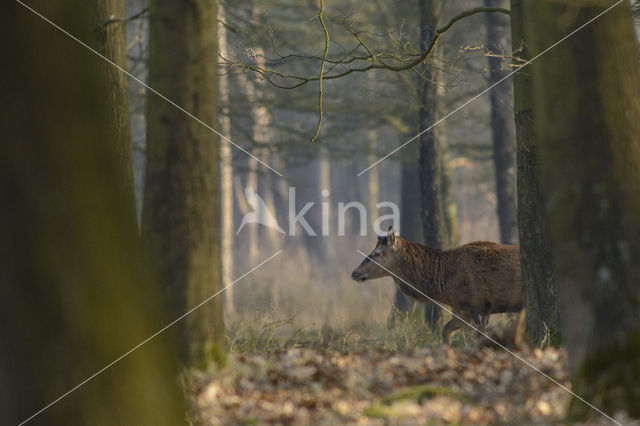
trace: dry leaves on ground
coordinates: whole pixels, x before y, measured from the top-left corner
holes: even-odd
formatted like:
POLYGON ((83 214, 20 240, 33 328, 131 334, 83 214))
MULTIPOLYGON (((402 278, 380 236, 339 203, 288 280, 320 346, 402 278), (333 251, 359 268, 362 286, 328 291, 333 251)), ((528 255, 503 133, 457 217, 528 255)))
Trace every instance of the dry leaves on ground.
MULTIPOLYGON (((405 353, 383 350, 372 350, 355 353, 323 353, 306 349, 288 349, 265 356, 257 355, 231 354, 228 367, 220 371, 209 373, 193 371, 184 376, 193 407, 193 423, 209 425, 253 424, 425 424, 493 424, 497 423, 536 424, 561 423, 570 396, 567 392, 507 352, 490 348, 455 350, 445 347, 434 349, 423 349, 405 353)), ((548 349, 519 354, 527 361, 565 386, 570 387, 566 366, 566 356, 564 350, 548 349)))

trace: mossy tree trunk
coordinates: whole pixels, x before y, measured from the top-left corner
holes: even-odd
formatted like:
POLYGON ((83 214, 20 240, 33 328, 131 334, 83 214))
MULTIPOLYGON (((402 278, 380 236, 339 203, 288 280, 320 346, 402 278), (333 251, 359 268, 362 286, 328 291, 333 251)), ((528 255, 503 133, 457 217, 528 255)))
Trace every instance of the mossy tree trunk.
MULTIPOLYGON (((496 181, 497 212, 501 238, 501 242, 505 244, 516 244, 518 239, 516 199, 516 177, 515 138, 513 126, 513 112, 510 101, 512 80, 508 79, 499 84, 490 91, 492 142, 496 181)), ((486 13, 489 78, 489 83, 494 84, 506 77, 510 71, 505 65, 505 60, 502 56, 509 50, 505 45, 505 33, 509 32, 509 16, 499 13, 486 13)), ((505 0, 485 0, 485 7, 502 7, 505 0)))
MULTIPOLYGON (((158 282, 167 294, 173 317, 176 317, 221 290, 220 265, 219 165, 218 136, 165 101, 151 94, 147 101, 147 161, 142 230, 144 246, 158 282)), ((211 0, 197 0, 189 2, 179 2, 168 0, 152 0, 150 4, 149 85, 205 122, 215 127, 216 118, 217 74, 217 17, 216 2, 211 0)), ((224 332, 222 297, 216 297, 191 314, 177 325, 181 343, 181 359, 188 363, 205 361, 223 354, 224 332)))
MULTIPOLYGON (((111 89, 99 75, 104 71, 102 60, 17 3, 9 1, 2 6, 0 33, 6 65, 0 69, 3 83, 0 99, 6 107, 0 117, 4 140, 0 147, 0 335, 0 424, 15 425, 33 415, 162 327, 161 294, 145 273, 139 249, 135 215, 131 213, 129 194, 122 184, 121 159, 112 148, 119 142, 105 102, 111 89)), ((185 423, 181 392, 177 385, 178 366, 170 357, 172 342, 163 334, 39 414, 33 423, 53 425, 88 424, 96 425, 135 424, 177 425, 185 423)), ((94 34, 93 3, 81 1, 38 2, 38 11, 89 44, 94 34)))
MULTIPOLYGON (((609 414, 623 410, 635 417, 640 416, 640 356, 640 220, 640 77, 637 65, 637 51, 629 3, 623 2, 563 42, 533 64, 535 107, 539 114, 537 126, 541 160, 541 185, 552 242, 553 261, 557 271, 564 339, 567 347, 575 392, 609 414)), ((534 52, 540 51, 605 10, 612 2, 603 0, 577 4, 571 1, 525 1, 525 25, 534 52)), ((574 419, 597 414, 579 400, 573 400, 568 414, 574 419)))
MULTIPOLYGON (((518 217, 518 224, 523 286, 523 302, 527 312, 527 332, 534 342, 539 345, 548 334, 551 344, 559 344, 560 335, 557 288, 556 280, 550 256, 550 244, 543 209, 538 178, 539 172, 539 150, 535 124, 537 119, 533 101, 533 86, 531 68, 527 67, 513 75, 516 137, 518 217)), ((516 58, 513 65, 518 66, 530 58, 530 47, 524 31, 525 23, 521 0, 511 0, 511 27, 512 49, 516 58)))
MULTIPOLYGON (((128 84, 128 76, 111 64, 104 61, 101 65, 100 75, 108 89, 107 96, 103 99, 106 103, 106 118, 113 133, 113 148, 119 160, 118 173, 127 196, 127 205, 134 215, 136 211, 133 171, 132 148, 128 84)), ((125 0, 95 0, 91 10, 93 14, 95 46, 96 50, 123 69, 127 70, 127 57, 126 28, 125 23, 117 20, 125 17, 125 0)))

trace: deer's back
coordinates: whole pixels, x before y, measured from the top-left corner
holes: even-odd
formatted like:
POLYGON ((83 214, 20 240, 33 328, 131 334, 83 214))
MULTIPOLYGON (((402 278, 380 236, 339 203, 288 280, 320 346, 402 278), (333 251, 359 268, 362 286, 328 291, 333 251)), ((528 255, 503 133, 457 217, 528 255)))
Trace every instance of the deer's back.
POLYGON ((520 311, 522 304, 522 290, 519 246, 505 245, 484 241, 477 241, 462 246, 448 252, 450 271, 450 279, 446 286, 447 298, 453 308, 461 313, 474 312, 483 314, 520 311))

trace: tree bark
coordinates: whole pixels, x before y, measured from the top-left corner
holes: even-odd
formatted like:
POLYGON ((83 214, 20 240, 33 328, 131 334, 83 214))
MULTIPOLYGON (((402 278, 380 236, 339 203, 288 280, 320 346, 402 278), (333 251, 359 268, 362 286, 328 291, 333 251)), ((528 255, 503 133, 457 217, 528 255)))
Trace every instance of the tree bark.
MULTIPOLYGON (((421 192, 419 178, 419 163, 420 147, 416 143, 407 145, 402 151, 401 194, 400 225, 400 234, 403 238, 420 243, 424 242, 424 235, 422 230, 421 209, 421 192)), ((396 312, 407 312, 413 307, 414 303, 398 289, 396 289, 391 317, 392 321, 396 312)))
MULTIPOLYGON (((460 242, 460 238, 457 209, 453 193, 453 187, 449 163, 450 159, 447 137, 446 122, 442 122, 434 128, 434 133, 435 137, 439 142, 441 149, 441 187, 443 215, 446 228, 447 239, 446 244, 443 248, 450 248, 457 247, 460 242)), ((444 102, 438 102, 437 114, 436 121, 447 113, 443 110, 444 102)), ((443 85, 438 85, 436 92, 439 99, 443 99, 445 95, 445 89, 443 85)), ((442 56, 442 47, 439 52, 442 56)))
MULTIPOLYGON (((113 148, 119 142, 106 102, 113 88, 104 82, 102 61, 14 1, 2 5, 0 37, 5 65, 0 70, 3 85, 0 100, 6 107, 0 117, 4 141, 0 146, 0 314, 0 424, 13 425, 22 422, 69 391, 162 327, 161 294, 145 273, 140 253, 135 215, 131 211, 129 192, 122 184, 122 161, 113 148)), ((178 366, 171 357, 171 337, 163 334, 41 413, 33 423, 53 425, 84 424, 100 425, 129 424, 184 425, 182 394, 177 385, 178 366)), ((95 29, 93 3, 69 0, 65 2, 37 2, 37 11, 84 41, 91 42, 95 29)))
MULTIPOLYGON (((102 61, 100 65, 100 75, 108 90, 107 95, 104 99, 106 118, 114 135, 112 147, 119 160, 118 174, 127 196, 127 206, 136 218, 135 186, 134 186, 130 113, 129 104, 128 78, 126 74, 109 63, 102 61)), ((93 47, 111 61, 126 70, 127 65, 126 27, 124 22, 116 21, 125 17, 125 0, 95 0, 91 9, 92 15, 92 21, 95 27, 93 33, 93 47)))
MULTIPOLYGON (((422 212, 422 222, 425 245, 439 249, 444 248, 448 241, 442 193, 442 148, 438 139, 434 137, 433 128, 419 136, 420 154, 420 166, 419 171, 420 177, 422 212)), ((433 82, 436 75, 432 67, 426 66, 424 72, 424 78, 418 78, 419 120, 419 131, 422 132, 435 122, 437 105, 436 101, 437 87, 433 82)), ((425 48, 433 37, 437 27, 442 5, 441 0, 419 0, 421 48, 425 48)), ((426 312, 427 320, 431 327, 435 326, 441 314, 441 309, 435 304, 427 305, 426 312)))
MULTIPOLYGON (((233 244, 235 235, 233 222, 234 206, 232 148, 231 144, 225 141, 220 141, 220 172, 221 236, 221 277, 223 286, 229 285, 233 279, 233 244)), ((219 77, 219 100, 222 105, 219 121, 221 133, 227 137, 231 135, 229 80, 228 75, 224 74, 219 77)), ((235 311, 233 285, 225 290, 224 297, 224 307, 227 314, 234 315, 235 311)), ((219 49, 226 58, 227 40, 227 30, 225 26, 220 25, 219 49)), ((221 22, 225 21, 223 4, 218 10, 218 17, 221 22)))
MULTIPOLYGON (((533 64, 535 103, 540 118, 537 124, 544 205, 552 238, 552 256, 557 271, 563 328, 575 392, 609 414, 622 410, 634 417, 640 417, 638 386, 640 382, 640 239, 640 128, 640 77, 637 66, 637 51, 629 3, 623 2, 560 44, 533 64)), ((532 50, 539 52, 613 5, 605 0, 586 3, 555 1, 525 1, 525 19, 527 34, 532 41, 532 50)), ((570 419, 581 419, 589 414, 598 415, 580 400, 573 400, 569 410, 570 419)))
MULTIPOLYGON (((509 103, 511 88, 511 80, 507 79, 496 86, 489 92, 491 108, 491 123, 496 183, 497 211, 502 244, 516 244, 518 235, 516 201, 516 173, 515 140, 513 125, 513 112, 509 103)), ((489 83, 492 85, 505 78, 510 70, 504 67, 505 60, 498 55, 505 55, 505 50, 502 45, 504 36, 509 30, 509 17, 500 13, 486 13, 487 31, 487 42, 489 74, 489 83)), ((501 7, 505 1, 502 0, 485 0, 485 7, 501 7)))
MULTIPOLYGON (((550 244, 538 180, 539 168, 538 138, 535 131, 536 111, 533 102, 533 93, 531 69, 527 67, 514 74, 514 100, 517 154, 517 183, 519 239, 523 282, 523 305, 527 311, 526 320, 527 333, 536 344, 541 343, 548 334, 547 341, 553 345, 560 344, 559 307, 556 280, 550 256, 550 244)), ((513 60, 515 67, 530 59, 528 41, 525 37, 525 23, 521 0, 511 0, 511 26, 513 55, 520 59, 513 60)))
MULTIPOLYGON (((443 213, 442 188, 442 172, 441 147, 438 140, 434 136, 433 128, 421 135, 419 139, 420 151, 420 180, 422 199, 422 221, 425 244, 434 248, 443 248, 446 243, 446 226, 443 213)), ((419 108, 419 131, 422 132, 435 122, 436 100, 437 87, 432 83, 435 71, 427 66, 425 70, 424 79, 418 78, 419 108)), ((421 39, 424 48, 433 36, 438 23, 438 19, 441 9, 441 0, 420 0, 421 39)))
MULTIPOLYGON (((367 172, 368 184, 368 207, 367 211, 369 223, 369 229, 374 231, 374 224, 377 218, 377 205, 380 201, 379 180, 379 170, 377 167, 373 167, 367 172)), ((370 128, 367 132, 368 142, 368 164, 372 164, 378 160, 378 136, 376 131, 370 128)), ((374 124, 372 123, 367 126, 371 126, 374 124)))
MULTIPOLYGON (((218 139, 214 133, 158 97, 150 96, 148 100, 146 181, 143 210, 143 241, 157 280, 166 292, 173 315, 178 316, 209 297, 221 289, 220 271, 219 160, 218 139)), ((207 123, 216 124, 217 61, 216 3, 211 1, 176 2, 168 0, 152 0, 150 4, 149 85, 207 123)), ((180 326, 180 354, 183 361, 191 363, 209 360, 222 361, 224 340, 224 327, 222 311, 222 297, 216 297, 188 316, 180 326)))

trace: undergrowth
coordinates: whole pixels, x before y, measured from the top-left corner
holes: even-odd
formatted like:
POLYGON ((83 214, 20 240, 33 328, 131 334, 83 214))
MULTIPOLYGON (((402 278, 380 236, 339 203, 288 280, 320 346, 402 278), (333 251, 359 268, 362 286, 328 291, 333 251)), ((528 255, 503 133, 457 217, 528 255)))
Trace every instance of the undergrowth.
MULTIPOLYGON (((227 348, 231 353, 267 354, 290 348, 306 348, 324 352, 354 352, 377 349, 408 351, 417 348, 432 348, 442 344, 441 329, 448 319, 445 315, 433 330, 426 324, 421 310, 417 309, 409 313, 398 313, 384 323, 373 321, 369 323, 360 321, 334 325, 313 323, 308 325, 300 325, 294 316, 279 319, 271 313, 264 312, 251 318, 245 318, 235 322, 227 329, 227 348)), ((465 347, 472 342, 475 336, 472 329, 463 329, 452 336, 451 345, 455 348, 465 347)))

